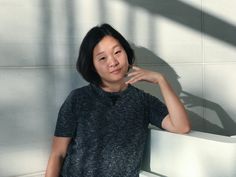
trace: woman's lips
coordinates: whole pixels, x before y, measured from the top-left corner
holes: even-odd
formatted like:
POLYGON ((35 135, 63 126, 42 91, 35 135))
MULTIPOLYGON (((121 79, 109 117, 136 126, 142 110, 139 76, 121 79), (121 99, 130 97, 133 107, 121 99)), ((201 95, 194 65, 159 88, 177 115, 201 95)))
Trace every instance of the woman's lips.
POLYGON ((113 74, 116 74, 120 72, 122 70, 120 69, 116 69, 110 72, 113 74))

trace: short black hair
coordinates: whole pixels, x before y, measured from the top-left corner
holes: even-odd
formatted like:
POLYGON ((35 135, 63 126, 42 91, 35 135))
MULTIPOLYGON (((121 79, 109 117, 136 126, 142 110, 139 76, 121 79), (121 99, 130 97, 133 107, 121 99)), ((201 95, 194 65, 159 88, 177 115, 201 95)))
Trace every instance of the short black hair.
POLYGON ((99 75, 97 73, 95 68, 93 64, 93 51, 96 45, 106 36, 111 36, 118 40, 124 49, 127 55, 129 65, 133 65, 135 59, 134 54, 134 52, 127 40, 116 30, 110 25, 105 23, 99 26, 96 26, 89 30, 85 36, 81 44, 79 51, 79 55, 77 60, 76 67, 77 71, 81 74, 84 79, 90 83, 96 84, 97 85, 101 84, 101 79, 99 75))

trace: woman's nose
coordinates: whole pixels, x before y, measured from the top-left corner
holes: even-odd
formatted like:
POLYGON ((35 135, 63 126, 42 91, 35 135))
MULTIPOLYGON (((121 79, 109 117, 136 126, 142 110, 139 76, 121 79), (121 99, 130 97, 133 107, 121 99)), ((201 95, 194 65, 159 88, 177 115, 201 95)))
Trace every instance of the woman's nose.
POLYGON ((119 64, 118 60, 114 57, 110 57, 109 64, 110 67, 113 67, 118 65, 119 64))

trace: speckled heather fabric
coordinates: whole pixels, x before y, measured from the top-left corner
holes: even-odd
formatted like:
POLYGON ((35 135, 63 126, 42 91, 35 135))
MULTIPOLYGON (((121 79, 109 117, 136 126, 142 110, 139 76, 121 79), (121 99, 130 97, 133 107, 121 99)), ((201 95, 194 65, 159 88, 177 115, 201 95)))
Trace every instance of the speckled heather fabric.
POLYGON ((102 89, 92 84, 86 86, 72 91, 63 104, 59 112, 55 133, 55 136, 64 137, 72 137, 64 163, 61 172, 61 177, 138 177, 142 158, 147 137, 149 122, 161 128, 161 123, 163 119, 168 113, 166 106, 156 98, 140 90, 133 86, 129 85, 127 89, 121 92, 113 93, 103 91, 102 89))

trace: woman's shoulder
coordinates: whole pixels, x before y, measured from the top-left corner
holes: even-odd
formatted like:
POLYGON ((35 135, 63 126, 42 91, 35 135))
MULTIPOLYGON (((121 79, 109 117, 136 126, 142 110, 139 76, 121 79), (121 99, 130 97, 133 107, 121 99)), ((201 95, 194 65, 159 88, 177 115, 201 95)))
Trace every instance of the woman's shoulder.
POLYGON ((153 97, 157 98, 155 96, 145 90, 142 89, 132 85, 131 84, 132 90, 131 94, 134 95, 136 95, 138 98, 143 99, 145 100, 150 98, 151 97, 152 98, 153 97))
POLYGON ((135 86, 131 85, 130 84, 131 92, 134 93, 142 95, 146 94, 147 93, 143 90, 135 86))
POLYGON ((79 94, 84 92, 88 90, 90 86, 88 85, 84 85, 86 86, 82 86, 78 88, 73 89, 71 92, 71 94, 79 94))
POLYGON ((86 93, 89 88, 88 88, 89 86, 87 85, 85 86, 81 86, 83 87, 76 88, 70 91, 68 95, 67 96, 66 100, 70 102, 72 102, 82 99, 84 97, 86 97, 86 93))
POLYGON ((86 96, 89 91, 90 87, 89 89, 89 85, 86 85, 78 88, 74 88, 76 89, 71 90, 68 97, 74 98, 77 97, 86 96))

